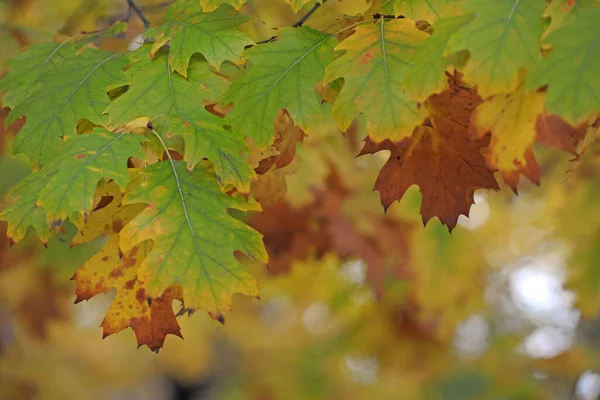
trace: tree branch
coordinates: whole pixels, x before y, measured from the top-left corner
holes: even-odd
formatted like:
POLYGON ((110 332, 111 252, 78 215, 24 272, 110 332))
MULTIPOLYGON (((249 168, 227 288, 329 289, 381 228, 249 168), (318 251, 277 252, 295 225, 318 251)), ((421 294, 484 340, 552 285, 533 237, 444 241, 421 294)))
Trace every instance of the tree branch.
POLYGON ((126 0, 130 10, 133 10, 138 16, 141 20, 145 28, 148 29, 151 25, 147 18, 145 16, 142 9, 138 6, 135 0, 126 0))
MULTIPOLYGON (((320 7, 329 0, 322 0, 314 5, 310 10, 291 26, 295 28, 301 27, 320 7)), ((279 36, 275 35, 267 39, 259 41, 254 45, 249 45, 245 46, 245 50, 256 45, 272 42, 279 36)))
POLYGON ((317 2, 310 10, 293 25, 294 29, 296 27, 300 27, 315 13, 321 6, 327 2, 327 0, 322 0, 321 2, 317 2))

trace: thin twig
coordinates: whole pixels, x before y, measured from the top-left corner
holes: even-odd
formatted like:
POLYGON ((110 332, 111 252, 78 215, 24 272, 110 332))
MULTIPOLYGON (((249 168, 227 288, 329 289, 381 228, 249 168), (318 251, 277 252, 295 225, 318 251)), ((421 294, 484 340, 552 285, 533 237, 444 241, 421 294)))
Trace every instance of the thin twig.
POLYGON ((137 4, 135 0, 126 0, 130 10, 133 10, 138 16, 141 20, 145 28, 146 29, 150 28, 151 24, 145 16, 143 11, 142 10, 137 4))
MULTIPOLYGON (((292 25, 293 28, 301 27, 320 7, 329 0, 322 0, 314 5, 311 9, 292 25)), ((273 42, 279 35, 274 35, 267 39, 256 42, 256 44, 250 45, 245 46, 245 50, 256 45, 273 42)))
POLYGON ((322 0, 321 2, 317 2, 310 10, 293 25, 294 29, 296 27, 300 27, 311 17, 313 13, 317 11, 321 6, 327 2, 327 0, 322 0))

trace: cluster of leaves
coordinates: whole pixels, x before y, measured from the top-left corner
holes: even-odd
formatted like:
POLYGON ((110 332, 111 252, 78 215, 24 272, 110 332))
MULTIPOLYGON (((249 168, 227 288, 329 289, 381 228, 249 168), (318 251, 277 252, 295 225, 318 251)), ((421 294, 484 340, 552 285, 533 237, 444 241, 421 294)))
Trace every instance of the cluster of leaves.
MULTIPOLYGON (((78 302, 115 288, 116 297, 102 324, 105 336, 131 326, 140 344, 159 350, 167 334, 181 334, 171 303, 176 299, 183 303, 181 311, 203 309, 222 322, 235 292, 258 297, 258 284, 243 264, 247 257, 266 263, 280 232, 262 242, 269 229, 257 221, 247 225, 245 213, 266 207, 262 219, 285 218, 307 238, 290 244, 296 252, 311 254, 315 246, 327 244, 322 253, 332 248, 342 256, 366 258, 372 266, 388 263, 394 244, 386 244, 348 228, 349 222, 327 203, 343 199, 345 190, 338 188, 296 216, 277 201, 288 175, 297 169, 296 144, 333 121, 341 133, 360 123, 365 128, 356 140, 365 140, 360 156, 389 150, 390 155, 374 183, 385 209, 403 198, 411 185, 420 187, 422 223, 437 217, 451 232, 461 214, 468 215, 476 189, 498 190, 503 184, 518 192, 521 174, 539 185, 542 173, 532 149, 536 142, 573 153, 588 132, 596 130, 600 101, 597 75, 600 8, 596 2, 529 0, 427 2, 413 8, 410 1, 387 1, 372 11, 353 17, 352 23, 340 29, 317 30, 307 26, 281 28, 275 39, 256 43, 240 27, 252 19, 238 10, 242 3, 179 0, 168 9, 162 24, 144 31, 145 43, 135 50, 115 53, 95 48, 86 37, 34 45, 6 64, 10 71, 0 82, 4 106, 11 108, 7 123, 26 118, 13 143, 13 153, 26 155, 35 169, 16 185, 0 218, 8 222, 8 235, 16 243, 32 228, 44 243, 68 221, 78 227, 73 246, 104 237, 105 246, 74 273, 78 302), (314 238, 301 214, 318 213, 326 230, 339 233, 322 240, 314 238)), ((395 232, 395 222, 375 221, 376 228, 395 232)), ((413 296, 423 302, 424 294, 415 289, 413 296)), ((390 269, 401 275, 402 267, 392 265, 390 269)), ((381 292, 381 277, 372 280, 381 292)), ((338 167, 332 170, 342 175, 349 172, 338 167)), ((305 2, 291 2, 296 11, 305 2)))

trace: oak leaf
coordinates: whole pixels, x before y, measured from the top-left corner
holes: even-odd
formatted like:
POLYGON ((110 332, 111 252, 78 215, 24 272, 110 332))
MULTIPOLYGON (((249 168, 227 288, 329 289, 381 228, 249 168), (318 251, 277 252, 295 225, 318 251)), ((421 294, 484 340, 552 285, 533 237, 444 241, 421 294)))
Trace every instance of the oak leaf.
POLYGON ((531 68, 541 61, 541 38, 544 26, 542 14, 547 3, 543 0, 520 1, 516 0, 502 0, 492 1, 468 0, 461 4, 461 9, 474 14, 475 18, 457 32, 453 34, 446 49, 446 53, 452 53, 465 49, 469 51, 470 57, 464 69, 464 79, 472 85, 476 84, 479 92, 484 98, 497 92, 509 92, 516 88, 518 81, 518 70, 531 68))
POLYGON ((534 89, 547 85, 546 96, 546 108, 548 113, 560 115, 566 122, 576 125, 593 116, 600 107, 600 81, 598 77, 597 67, 600 63, 600 50, 598 50, 598 37, 600 33, 600 8, 592 8, 581 13, 575 18, 546 37, 544 43, 553 47, 545 59, 533 68, 528 76, 528 87, 534 89), (581 39, 573 41, 574 36, 581 39))
POLYGON ((418 46, 427 38, 427 34, 416 28, 413 21, 404 19, 388 21, 382 18, 377 23, 360 25, 353 34, 336 46, 335 50, 345 50, 345 54, 338 58, 327 67, 324 82, 328 83, 340 78, 344 78, 344 84, 333 105, 333 116, 342 132, 347 130, 354 119, 361 113, 366 116, 369 136, 374 140, 381 141, 387 138, 391 140, 399 140, 410 135, 414 126, 423 121, 425 113, 402 88, 403 83, 413 55, 418 46))
POLYGON ((424 40, 415 52, 405 78, 404 83, 404 87, 408 94, 416 101, 424 101, 430 94, 440 92, 445 88, 446 82, 446 78, 444 71, 451 65, 456 64, 456 54, 452 54, 443 56, 447 44, 452 34, 471 21, 475 17, 471 14, 466 14, 452 17, 442 18, 433 26, 434 30, 430 37, 424 40))
POLYGON ((129 181, 127 162, 130 157, 144 158, 141 143, 146 139, 142 136, 129 134, 128 132, 118 133, 109 132, 102 128, 96 128, 93 133, 65 138, 57 153, 41 158, 44 165, 40 170, 32 173, 19 182, 8 196, 16 200, 0 213, 0 218, 9 222, 9 236, 17 241, 23 238, 29 226, 33 227, 44 242, 49 237, 50 231, 49 226, 60 226, 65 219, 70 218, 75 225, 81 225, 81 220, 87 216, 92 208, 95 189, 98 182, 106 177, 116 180, 124 188, 129 181))
POLYGON ((500 171, 504 180, 516 193, 520 174, 526 175, 533 183, 540 184, 541 171, 531 149, 536 138, 536 124, 544 109, 544 93, 527 91, 522 84, 517 91, 513 93, 494 95, 476 108, 471 117, 471 130, 479 138, 491 133, 491 138, 487 154, 487 162, 490 169, 500 171))
POLYGON ((537 135, 536 140, 544 145, 557 148, 571 153, 575 153, 577 144, 585 138, 588 126, 586 122, 574 127, 566 122, 557 115, 542 114, 538 119, 536 125, 537 135))
POLYGON ((161 47, 169 43, 169 64, 173 70, 186 77, 190 59, 194 53, 201 53, 212 67, 218 70, 225 60, 236 61, 240 58, 245 46, 254 43, 249 37, 237 28, 241 24, 250 20, 249 16, 236 12, 230 5, 224 5, 209 13, 203 13, 200 8, 190 7, 189 2, 181 0, 173 4, 166 13, 162 25, 149 29, 144 33, 144 37, 155 39, 150 52, 153 57, 161 47))
POLYGON ((246 201, 239 193, 232 196, 223 193, 210 166, 199 164, 191 173, 182 161, 169 159, 136 171, 136 176, 129 186, 122 204, 146 203, 145 209, 123 228, 120 234, 120 248, 126 253, 144 241, 152 239, 155 243, 138 270, 138 278, 147 283, 150 297, 158 297, 174 283, 180 283, 187 307, 206 310, 216 319, 222 320, 222 314, 230 308, 232 296, 235 292, 257 297, 258 291, 256 281, 236 258, 234 252, 238 251, 262 262, 267 262, 267 255, 259 233, 228 214, 227 209, 235 209, 243 211, 260 209, 259 205, 251 199, 246 201))
POLYGON ((436 217, 451 230, 455 228, 459 215, 468 215, 470 207, 474 202, 473 196, 476 189, 484 188, 499 189, 493 173, 486 165, 481 149, 489 144, 489 138, 472 139, 468 133, 469 119, 472 112, 482 101, 474 90, 462 86, 460 80, 450 79, 450 88, 439 94, 430 96, 425 103, 430 115, 427 123, 416 127, 411 138, 396 142, 385 140, 378 144, 368 138, 360 155, 369 154, 388 149, 392 153, 378 176, 374 188, 380 192, 382 206, 386 209, 394 202, 400 200, 408 188, 414 184, 419 185, 422 195, 421 214, 424 225, 432 218, 436 217))
POLYGON ((9 123, 22 116, 28 117, 26 123, 17 135, 13 144, 13 153, 25 153, 35 163, 40 162, 40 158, 51 154, 61 142, 61 137, 75 135, 77 122, 81 119, 86 119, 97 125, 106 125, 106 117, 102 114, 110 102, 107 91, 110 87, 124 85, 126 81, 122 69, 127 63, 126 56, 95 49, 87 48, 78 54, 73 47, 66 47, 61 49, 64 59, 53 68, 44 70, 35 81, 31 91, 26 98, 21 99, 9 115, 9 123), (70 49, 67 53, 66 48, 70 49))
MULTIPOLYGON (((202 101, 220 101, 230 83, 224 77, 219 75, 204 61, 194 58, 190 62, 187 79, 172 70, 168 61, 168 49, 160 49, 153 59, 147 57, 148 47, 143 45, 133 56, 138 61, 127 71, 131 83, 127 92, 112 102, 107 110, 111 124, 119 126, 126 124, 141 116, 149 117, 150 122, 156 122, 156 132, 162 135, 165 142, 171 136, 182 136, 185 142, 184 160, 191 171, 197 163, 206 158, 213 162, 219 181, 225 186, 230 184, 241 190, 248 191, 253 172, 243 155, 249 151, 244 137, 225 129, 225 121, 204 108, 202 101)), ((161 155, 163 150, 159 144, 161 155)))
POLYGON ((281 36, 277 41, 256 46, 248 50, 245 54, 251 66, 231 86, 225 97, 225 104, 234 103, 234 109, 225 117, 236 133, 252 139, 257 146, 264 147, 273 141, 273 122, 278 111, 283 108, 289 113, 295 124, 304 129, 313 125, 321 118, 321 98, 314 88, 315 84, 323 79, 326 67, 333 59, 332 49, 336 42, 334 35, 323 33, 308 27, 282 29, 281 36))
POLYGON ((162 346, 167 334, 181 336, 179 327, 172 309, 172 301, 175 299, 183 301, 180 287, 173 285, 158 297, 151 297, 144 282, 138 278, 138 271, 144 258, 152 248, 152 244, 149 240, 135 246, 124 254, 119 251, 119 231, 145 208, 143 204, 121 205, 122 196, 120 188, 113 180, 100 186, 95 194, 103 199, 110 199, 107 205, 100 203, 98 208, 92 212, 86 224, 73 239, 73 244, 76 245, 107 234, 108 238, 102 249, 76 271, 72 279, 76 281, 76 303, 115 288, 116 295, 101 324, 103 331, 103 338, 129 327, 133 328, 139 346, 145 345, 157 352, 162 346))

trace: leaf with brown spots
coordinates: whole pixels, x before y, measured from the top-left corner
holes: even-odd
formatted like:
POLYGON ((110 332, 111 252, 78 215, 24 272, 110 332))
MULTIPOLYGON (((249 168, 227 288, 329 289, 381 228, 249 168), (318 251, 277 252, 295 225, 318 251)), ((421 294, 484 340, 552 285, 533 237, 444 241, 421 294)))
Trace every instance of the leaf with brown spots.
POLYGON ((126 254, 149 239, 154 242, 153 248, 142 262, 137 275, 147 286, 150 297, 158 297, 174 283, 180 283, 188 307, 207 310, 215 319, 230 309, 233 294, 240 293, 252 296, 258 296, 257 282, 233 254, 238 251, 265 263, 267 258, 260 234, 227 213, 228 208, 243 211, 260 209, 259 205, 252 199, 247 200, 238 193, 232 196, 223 193, 211 166, 201 162, 191 173, 183 162, 170 159, 138 170, 123 199, 123 204, 143 203, 147 207, 120 231, 120 247, 126 254))
POLYGON ((97 294, 104 293, 112 288, 116 288, 116 295, 101 324, 104 337, 118 332, 128 327, 134 330, 139 346, 146 345, 153 351, 158 351, 162 346, 167 335, 172 334, 181 336, 179 327, 172 309, 172 300, 184 301, 179 285, 172 285, 160 296, 152 298, 146 288, 145 282, 138 278, 138 271, 142 262, 152 247, 151 241, 146 241, 132 248, 124 254, 119 251, 119 233, 123 227, 144 209, 144 204, 121 205, 122 194, 115 182, 109 182, 98 189, 96 194, 103 199, 112 197, 112 201, 107 205, 92 212, 86 224, 73 240, 74 245, 104 235, 109 235, 106 243, 102 249, 76 271, 73 278, 76 282, 76 303, 84 300, 88 300, 97 294))
POLYGON ((486 165, 481 149, 489 144, 489 138, 471 139, 468 130, 470 116, 475 107, 482 102, 475 90, 464 87, 458 79, 450 77, 449 82, 450 88, 441 93, 430 96, 424 103, 430 115, 426 123, 415 128, 412 137, 395 143, 387 139, 378 144, 367 138, 365 145, 360 154, 368 154, 387 149, 391 154, 376 180, 375 189, 380 192, 382 206, 386 209, 395 201, 399 201, 409 187, 415 184, 419 186, 422 195, 421 214, 424 225, 435 216, 451 231, 456 225, 458 218, 461 214, 468 215, 470 207, 474 202, 473 197, 475 190, 481 188, 498 189, 498 185, 491 170, 486 165))

